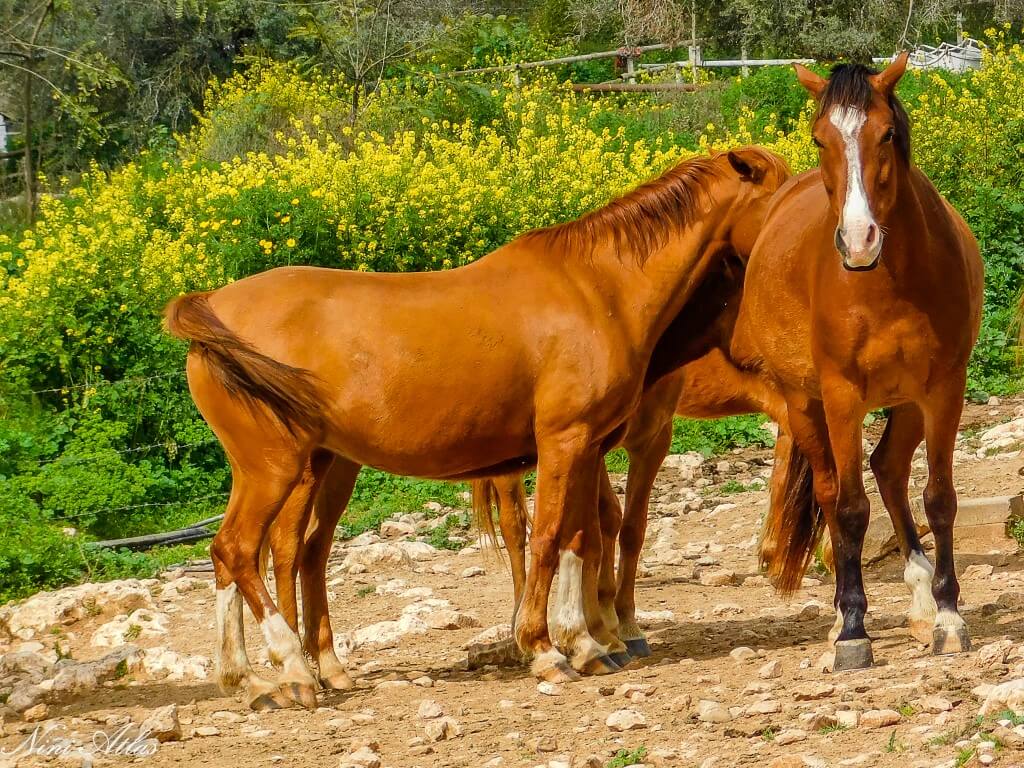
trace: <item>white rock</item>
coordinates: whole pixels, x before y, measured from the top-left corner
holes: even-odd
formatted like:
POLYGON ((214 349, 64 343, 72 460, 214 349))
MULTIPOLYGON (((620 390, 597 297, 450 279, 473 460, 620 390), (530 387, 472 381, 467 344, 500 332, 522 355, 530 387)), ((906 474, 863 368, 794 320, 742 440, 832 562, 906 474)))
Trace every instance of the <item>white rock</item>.
POLYGON ((356 630, 347 634, 345 638, 347 646, 353 649, 362 648, 388 648, 397 646, 400 641, 404 636, 412 634, 424 634, 430 630, 423 619, 416 615, 404 615, 398 620, 379 622, 356 630))
POLYGON ((428 721, 424 727, 425 733, 428 740, 434 742, 446 740, 455 738, 461 735, 461 728, 456 720, 447 716, 428 721))
POLYGON ((396 538, 404 536, 408 536, 414 534, 416 530, 414 525, 393 520, 386 520, 381 525, 380 529, 381 535, 387 538, 396 538))
POLYGON ((635 613, 635 619, 640 627, 648 629, 657 628, 671 625, 675 623, 675 615, 673 611, 669 610, 643 611, 638 610, 635 613))
POLYGON ((765 700, 754 703, 747 707, 746 712, 749 715, 759 715, 780 713, 782 710, 781 702, 774 700, 765 700))
POLYGON ((859 725, 864 728, 880 728, 890 726, 899 723, 901 719, 901 715, 894 710, 888 709, 880 709, 876 710, 867 710, 861 715, 859 725))
POLYGON ((140 667, 146 674, 155 679, 165 679, 169 681, 179 681, 191 679, 198 680, 206 680, 213 667, 211 660, 205 656, 181 654, 164 647, 155 647, 144 650, 139 663, 136 668, 140 667))
POLYGON ((698 719, 703 722, 716 723, 722 723, 727 722, 733 718, 728 709, 718 702, 709 700, 702 700, 698 703, 697 710, 698 719))
POLYGON ((543 681, 537 684, 537 688, 538 692, 547 696, 560 696, 563 692, 562 686, 548 681, 543 681))
POLYGON ((855 727, 859 724, 860 716, 860 712, 853 710, 838 710, 835 714, 836 719, 838 724, 846 728, 851 728, 855 727))
POLYGON ((785 729, 776 734, 773 742, 780 746, 784 746, 802 741, 807 738, 807 733, 800 729, 785 729))
POLYGON ((181 725, 179 719, 177 704, 171 704, 150 712, 140 725, 140 732, 150 735, 161 743, 180 740, 182 734, 181 725))
POLYGON ((398 547, 407 554, 412 561, 420 561, 432 559, 439 554, 439 550, 426 542, 412 541, 404 541, 396 543, 398 547))
POLYGON ((68 625, 91 615, 112 615, 129 612, 141 608, 153 608, 153 602, 146 581, 131 579, 96 584, 88 583, 51 592, 38 593, 20 604, 0 607, 0 624, 5 624, 12 634, 23 639, 29 639, 37 632, 42 632, 54 626, 68 625))
POLYGON ((1019 678, 991 687, 985 691, 985 699, 981 707, 979 714, 983 716, 1005 709, 1011 709, 1016 715, 1024 714, 1024 678, 1019 678))
POLYGON ((417 714, 420 719, 434 719, 443 716, 443 710, 441 706, 437 701, 430 699, 425 699, 420 702, 417 714))
POLYGON ((472 566, 464 569, 461 573, 461 578, 471 578, 485 575, 486 573, 485 569, 479 566, 472 566))
POLYGON ((758 677, 765 680, 778 678, 782 676, 782 662, 776 659, 768 662, 758 669, 758 677))
POLYGON ((369 746, 363 746, 346 756, 339 763, 339 768, 380 768, 381 764, 381 757, 374 749, 369 746))
POLYGON ((708 569, 700 571, 699 582, 702 586, 714 587, 730 585, 736 583, 736 575, 733 571, 726 569, 708 569))
POLYGON ((117 647, 133 641, 138 638, 146 638, 157 637, 168 633, 166 623, 168 619, 167 615, 147 608, 135 610, 131 615, 122 615, 100 626, 92 636, 91 643, 94 647, 117 647))
POLYGON ((606 726, 613 731, 621 732, 638 729, 646 728, 647 724, 645 716, 639 711, 632 709, 622 709, 610 713, 606 719, 606 726))
POLYGON ((398 545, 382 542, 364 546, 350 547, 347 555, 341 566, 342 571, 353 572, 353 567, 360 566, 368 569, 384 565, 410 567, 412 562, 411 555, 398 545))
POLYGON ((751 648, 744 646, 740 646, 733 649, 729 654, 732 659, 739 662, 745 662, 757 657, 757 652, 751 648))
POLYGON ((507 640, 511 638, 511 624, 500 624, 485 629, 463 645, 463 649, 473 645, 488 645, 502 641, 507 640))

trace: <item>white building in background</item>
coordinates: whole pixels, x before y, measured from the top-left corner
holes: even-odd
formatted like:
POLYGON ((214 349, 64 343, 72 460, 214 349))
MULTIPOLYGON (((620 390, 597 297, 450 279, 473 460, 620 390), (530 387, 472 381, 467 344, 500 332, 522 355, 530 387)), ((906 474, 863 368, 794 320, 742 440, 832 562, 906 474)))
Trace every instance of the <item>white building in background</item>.
POLYGON ((0 112, 0 152, 7 152, 8 126, 8 122, 6 116, 0 112))

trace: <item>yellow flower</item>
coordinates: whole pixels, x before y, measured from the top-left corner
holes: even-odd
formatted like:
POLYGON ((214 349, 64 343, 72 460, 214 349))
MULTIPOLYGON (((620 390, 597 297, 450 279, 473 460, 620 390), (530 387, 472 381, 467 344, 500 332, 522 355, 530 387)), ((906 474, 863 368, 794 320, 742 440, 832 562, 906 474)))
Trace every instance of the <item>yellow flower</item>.
POLYGON ((294 248, 296 244, 296 240, 293 238, 288 238, 286 241, 286 245, 290 248, 294 248))

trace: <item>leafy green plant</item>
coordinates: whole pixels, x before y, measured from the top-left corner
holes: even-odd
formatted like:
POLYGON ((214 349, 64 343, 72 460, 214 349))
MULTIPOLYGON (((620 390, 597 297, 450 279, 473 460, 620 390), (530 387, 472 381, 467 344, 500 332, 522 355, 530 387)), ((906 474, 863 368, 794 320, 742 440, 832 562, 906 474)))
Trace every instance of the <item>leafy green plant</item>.
POLYGON ((642 763, 647 754, 647 749, 643 745, 632 750, 620 749, 613 757, 610 761, 606 763, 605 768, 624 768, 627 766, 642 763))

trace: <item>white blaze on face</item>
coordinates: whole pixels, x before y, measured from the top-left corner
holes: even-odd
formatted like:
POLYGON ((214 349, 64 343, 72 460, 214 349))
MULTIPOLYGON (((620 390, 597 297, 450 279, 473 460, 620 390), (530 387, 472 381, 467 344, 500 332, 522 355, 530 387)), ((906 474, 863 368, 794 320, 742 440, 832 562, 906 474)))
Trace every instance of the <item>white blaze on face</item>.
POLYGON ((848 264, 852 266, 863 266, 874 262, 880 245, 877 226, 870 209, 864 186, 860 147, 860 136, 867 117, 863 110, 845 106, 839 106, 832 109, 828 118, 838 131, 843 141, 847 170, 846 196, 839 225, 841 236, 849 252, 848 264))

